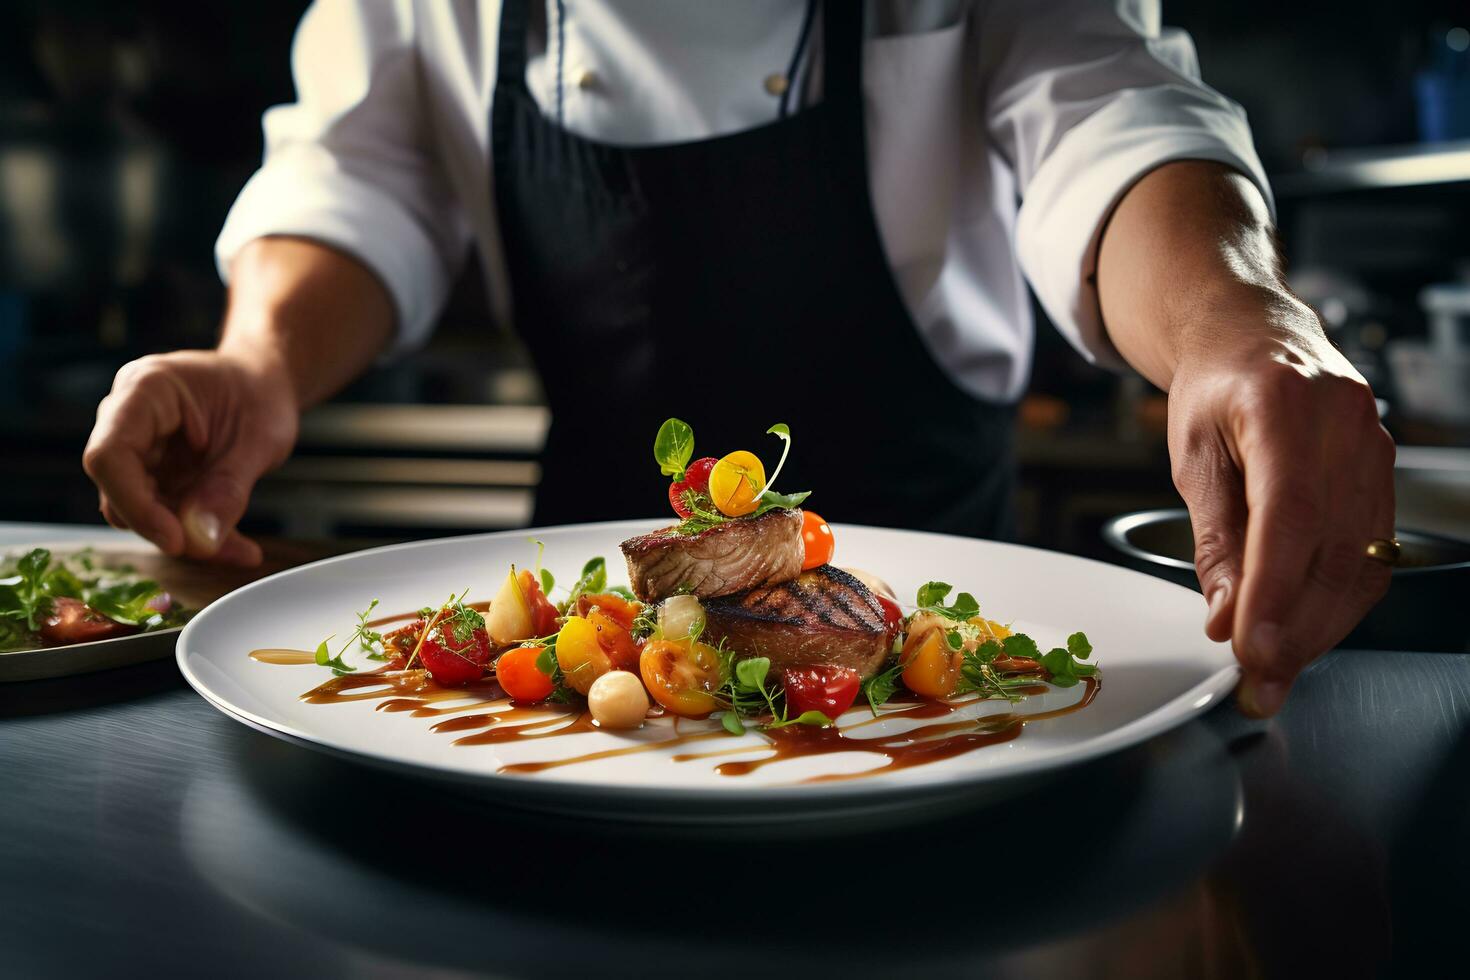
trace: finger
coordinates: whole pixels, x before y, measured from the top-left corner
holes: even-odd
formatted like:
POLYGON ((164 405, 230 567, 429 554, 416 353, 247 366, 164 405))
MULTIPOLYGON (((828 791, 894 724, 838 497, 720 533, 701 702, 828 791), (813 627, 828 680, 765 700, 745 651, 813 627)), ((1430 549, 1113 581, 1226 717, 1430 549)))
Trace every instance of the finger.
POLYGON ((126 524, 117 514, 104 494, 99 493, 99 510, 107 523, 113 527, 122 530, 128 530, 126 524))
POLYGON ((180 509, 187 537, 187 552, 191 557, 212 558, 218 554, 226 542, 238 537, 231 553, 237 559, 251 553, 257 562, 259 549, 251 544, 252 552, 241 552, 243 539, 235 530, 248 505, 250 493, 258 479, 270 464, 254 447, 243 447, 233 451, 211 465, 189 492, 180 509))
POLYGON ((1232 629, 1235 648, 1245 672, 1288 684, 1295 671, 1294 661, 1284 659, 1283 627, 1302 591, 1304 578, 1323 535, 1327 511, 1326 490, 1319 478, 1322 450, 1312 423, 1276 423, 1267 437, 1260 422, 1257 431, 1239 441, 1248 515, 1243 572, 1232 629))
POLYGON ((236 531, 232 531, 224 540, 213 557, 215 562, 243 567, 256 567, 263 561, 263 551, 258 543, 236 531))
POLYGON ((1392 582, 1392 569, 1389 565, 1366 558, 1367 541, 1374 538, 1391 539, 1395 536, 1395 502, 1393 472, 1393 446, 1385 431, 1379 441, 1380 464, 1365 475, 1364 490, 1371 502, 1370 511, 1362 544, 1363 558, 1352 584, 1342 595, 1332 617, 1327 647, 1336 647, 1385 594, 1392 582))
POLYGON ((84 468, 105 496, 108 504, 103 513, 114 526, 127 527, 154 544, 167 554, 177 556, 184 551, 184 531, 178 519, 159 499, 155 481, 147 471, 138 455, 127 447, 113 445, 96 448, 89 446, 83 458, 84 468))
POLYGON ((1194 560, 1199 581, 1208 605, 1204 632, 1214 641, 1230 639, 1233 613, 1241 575, 1246 517, 1245 499, 1239 474, 1223 445, 1177 454, 1173 469, 1175 482, 1189 509, 1194 541, 1194 560))

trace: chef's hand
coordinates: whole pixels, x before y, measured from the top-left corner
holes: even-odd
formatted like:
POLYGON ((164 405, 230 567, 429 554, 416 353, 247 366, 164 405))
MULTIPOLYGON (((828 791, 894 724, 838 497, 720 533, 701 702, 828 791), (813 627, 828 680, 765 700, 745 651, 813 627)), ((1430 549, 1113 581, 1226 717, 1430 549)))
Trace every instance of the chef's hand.
POLYGON ((155 354, 123 366, 103 403, 83 457, 83 468, 98 486, 102 513, 113 526, 132 529, 167 553, 248 565, 261 561, 261 548, 236 530, 257 479, 286 459, 296 440, 300 410, 330 395, 362 371, 389 341, 395 313, 391 297, 376 276, 358 260, 316 241, 270 236, 247 245, 232 262, 230 300, 218 350, 155 354))
POLYGON ((236 530, 257 479, 285 460, 294 445, 298 424, 295 396, 287 373, 268 358, 213 351, 182 351, 145 357, 124 366, 117 375, 111 393, 99 405, 96 423, 83 456, 83 467, 98 487, 102 514, 115 527, 130 528, 168 554, 213 559, 230 564, 255 565, 262 559, 259 546, 236 530))
POLYGON ((1169 394, 1168 441, 1175 483, 1188 505, 1196 541, 1196 569, 1209 606, 1204 630, 1215 640, 1231 640, 1243 674, 1237 700, 1246 713, 1265 717, 1278 711, 1299 671, 1316 656, 1338 644, 1388 587, 1390 569, 1365 555, 1370 540, 1394 537, 1393 443, 1380 425, 1369 386, 1329 342, 1315 314, 1285 287, 1266 202, 1251 181, 1223 164, 1177 160, 1149 172, 1125 194, 1104 229, 1096 268, 1099 301, 1109 336, 1131 365, 1169 394))
POLYGON ((1267 309, 1217 310, 1216 315, 1234 322, 1200 332, 1214 341, 1183 348, 1169 391, 1168 441, 1175 484, 1189 507, 1194 533, 1196 570, 1208 605, 1205 632, 1214 640, 1232 640, 1244 675, 1236 698, 1246 713, 1268 717, 1280 708, 1297 673, 1315 657, 1339 643, 1389 587, 1390 568, 1364 555, 1369 541, 1394 537, 1393 441, 1379 423, 1373 395, 1362 378, 1324 336, 1312 311, 1299 303, 1281 301, 1267 309), (1251 343, 1220 344, 1220 334, 1238 336, 1241 320, 1250 326, 1251 343))

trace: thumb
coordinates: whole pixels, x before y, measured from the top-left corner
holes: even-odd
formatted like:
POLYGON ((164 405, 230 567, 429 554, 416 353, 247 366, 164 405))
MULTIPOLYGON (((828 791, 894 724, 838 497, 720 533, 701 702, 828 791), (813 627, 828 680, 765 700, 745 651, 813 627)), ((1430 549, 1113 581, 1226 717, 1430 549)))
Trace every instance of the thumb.
POLYGON ((217 558, 241 564, 256 564, 260 557, 258 547, 234 529, 245 512, 254 485, 267 468, 266 463, 248 452, 234 452, 213 462, 197 481, 179 509, 186 538, 186 555, 195 558, 217 558))
POLYGON ((1208 605, 1204 632, 1213 640, 1223 641, 1231 638, 1234 610, 1241 584, 1247 509, 1241 477, 1226 453, 1213 460, 1186 461, 1182 475, 1176 465, 1176 485, 1188 505, 1194 540, 1194 561, 1202 592, 1208 605))

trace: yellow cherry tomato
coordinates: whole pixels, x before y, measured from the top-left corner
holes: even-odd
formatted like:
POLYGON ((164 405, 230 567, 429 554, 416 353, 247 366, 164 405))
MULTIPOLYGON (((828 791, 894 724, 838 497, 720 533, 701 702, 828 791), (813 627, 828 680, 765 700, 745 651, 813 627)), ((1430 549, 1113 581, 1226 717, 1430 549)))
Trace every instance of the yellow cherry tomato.
POLYGON ((931 628, 918 634, 911 634, 905 644, 900 656, 900 662, 904 664, 902 678, 906 687, 923 697, 934 699, 944 698, 953 694, 957 685, 962 657, 948 646, 944 629, 931 628))
POLYGON ((713 693, 720 685, 720 658, 714 647, 685 638, 677 641, 653 639, 644 646, 640 659, 640 673, 648 691, 668 712, 685 717, 702 717, 717 709, 718 703, 713 693))
POLYGON ((721 513, 731 517, 738 517, 752 513, 757 507, 756 493, 763 487, 766 481, 763 465, 755 455, 746 451, 735 451, 721 458, 712 469, 709 476, 709 492, 712 500, 721 513))
POLYGON ((600 645, 596 626, 584 617, 569 617, 558 634, 556 646, 556 656, 566 684, 579 693, 586 695, 595 680, 612 669, 612 662, 600 645))

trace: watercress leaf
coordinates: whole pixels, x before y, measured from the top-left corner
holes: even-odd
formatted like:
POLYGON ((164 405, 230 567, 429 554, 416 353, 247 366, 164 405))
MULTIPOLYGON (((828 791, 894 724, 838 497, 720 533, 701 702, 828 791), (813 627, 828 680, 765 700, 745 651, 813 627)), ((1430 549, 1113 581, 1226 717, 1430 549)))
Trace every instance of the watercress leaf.
POLYGON ((821 711, 811 710, 803 713, 795 719, 791 719, 789 723, 793 724, 808 725, 820 727, 831 727, 835 722, 821 711))
POLYGON ((549 677, 554 677, 558 666, 556 654, 555 644, 545 646, 537 658, 535 664, 538 670, 549 677))
POLYGON ((322 666, 326 666, 330 659, 328 644, 329 636, 328 640, 323 640, 318 646, 315 651, 314 658, 316 664, 322 666))
POLYGON ((932 581, 920 587, 917 594, 917 605, 921 607, 931 607, 936 606, 943 602, 950 592, 952 588, 948 583, 932 581))
POLYGON ((77 576, 64 566, 58 566, 46 572, 42 580, 43 591, 54 597, 82 598, 85 586, 77 576))
POLYGON ((1067 638, 1067 649, 1071 656, 1080 659, 1086 659, 1091 655, 1093 648, 1084 633, 1078 631, 1067 638))
POLYGON ((971 656, 979 664, 990 664, 1003 653, 1003 647, 998 641, 991 639, 979 645, 971 656))
POLYGON ((949 647, 954 650, 960 650, 965 641, 958 630, 951 630, 946 633, 946 640, 949 647))
POLYGON ((611 586, 605 587, 607 592, 618 595, 621 597, 630 601, 636 601, 636 597, 630 589, 624 586, 616 586, 611 586))
POLYGON ((540 577, 543 593, 549 595, 553 589, 555 580, 552 571, 543 567, 540 571, 540 577))
POLYGON ((860 688, 867 699, 873 714, 877 715, 877 709, 891 699, 896 692, 899 684, 898 676, 902 668, 901 664, 895 663, 892 667, 874 675, 863 682, 860 688))
POLYGON ((1026 634, 1017 633, 1005 638, 1002 642, 1005 654, 1010 657, 1036 659, 1039 655, 1038 647, 1034 640, 1026 634))
POLYGON ((1037 657, 1043 668, 1053 675, 1053 679, 1070 674, 1070 657, 1067 651, 1061 648, 1055 648, 1045 654, 1037 657))
POLYGON ((953 613, 952 618, 960 620, 967 620, 979 614, 979 604, 972 594, 965 592, 960 592, 951 608, 953 613))
POLYGON ((744 735, 746 730, 744 725, 734 710, 721 712, 721 723, 725 730, 734 735, 744 735))
POLYGON ((1052 677, 1049 682, 1054 686, 1065 688, 1074 686, 1079 682, 1078 678, 1069 674, 1060 674, 1052 677))
POLYGON ((688 424, 677 418, 669 418, 660 427, 656 436, 654 446, 654 457, 664 475, 676 480, 682 480, 693 451, 693 436, 692 429, 688 424))
POLYGON ((756 657, 738 661, 735 665, 735 673, 738 683, 744 687, 754 689, 762 686, 769 672, 770 662, 769 658, 763 657, 756 657))
POLYGON ((24 578, 37 583, 51 561, 51 552, 44 548, 35 548, 20 558, 17 564, 17 571, 24 578))
POLYGON ((99 613, 119 623, 136 626, 144 625, 161 614, 147 604, 159 596, 162 591, 155 581, 147 580, 131 582, 122 582, 103 588, 86 591, 85 603, 99 613))

